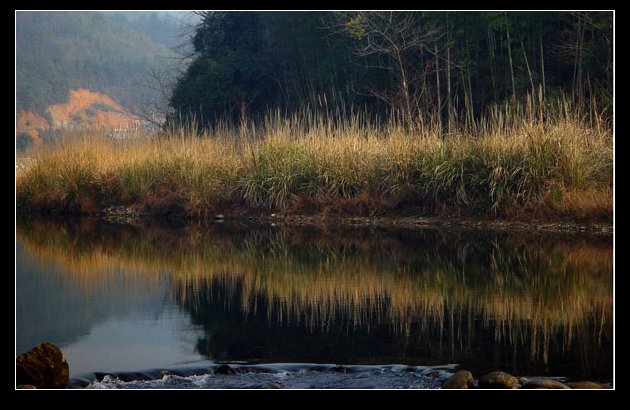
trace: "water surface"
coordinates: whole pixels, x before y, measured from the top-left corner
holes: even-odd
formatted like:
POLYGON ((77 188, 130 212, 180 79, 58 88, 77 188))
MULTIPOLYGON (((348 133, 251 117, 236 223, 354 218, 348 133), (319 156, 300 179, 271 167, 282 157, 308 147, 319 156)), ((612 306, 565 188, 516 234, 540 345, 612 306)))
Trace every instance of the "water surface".
MULTIPOLYGON (((429 387, 440 370, 469 369, 477 376, 497 368, 519 375, 554 376, 612 381, 612 236, 585 234, 500 233, 484 231, 375 229, 359 228, 289 228, 230 224, 167 226, 162 224, 116 225, 93 219, 63 220, 18 220, 16 242, 16 356, 45 339, 59 345, 69 361, 71 377, 93 380, 96 373, 118 373, 162 369, 209 369, 217 363, 274 364, 274 372, 227 376, 167 376, 157 385, 134 385, 130 387, 273 387, 275 383, 283 387, 379 387, 422 387, 429 387), (300 367, 298 372, 278 370, 277 363, 308 363, 350 366, 351 372, 314 371, 300 367)), ((121 387, 108 378, 99 387, 121 387)))

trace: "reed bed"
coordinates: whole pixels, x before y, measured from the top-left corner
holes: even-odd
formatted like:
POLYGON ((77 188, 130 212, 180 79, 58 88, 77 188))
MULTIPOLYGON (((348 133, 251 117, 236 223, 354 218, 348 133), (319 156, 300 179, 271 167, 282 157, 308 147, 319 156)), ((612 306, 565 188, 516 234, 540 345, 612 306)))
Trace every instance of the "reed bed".
POLYGON ((564 217, 586 220, 612 221, 613 139, 610 129, 596 122, 584 122, 567 111, 544 121, 506 121, 500 113, 495 113, 492 121, 481 122, 473 129, 461 128, 447 132, 440 126, 427 126, 410 130, 393 121, 385 122, 372 121, 358 115, 345 119, 306 114, 286 118, 271 115, 263 122, 242 124, 238 127, 218 126, 201 134, 192 126, 153 136, 141 135, 129 140, 111 139, 106 130, 68 131, 59 144, 32 153, 30 162, 16 176, 16 200, 19 211, 92 213, 112 205, 132 206, 150 214, 204 217, 216 212, 272 210, 293 213, 331 213, 371 215, 401 212, 412 209, 420 213, 500 216, 508 218, 531 217, 564 217))

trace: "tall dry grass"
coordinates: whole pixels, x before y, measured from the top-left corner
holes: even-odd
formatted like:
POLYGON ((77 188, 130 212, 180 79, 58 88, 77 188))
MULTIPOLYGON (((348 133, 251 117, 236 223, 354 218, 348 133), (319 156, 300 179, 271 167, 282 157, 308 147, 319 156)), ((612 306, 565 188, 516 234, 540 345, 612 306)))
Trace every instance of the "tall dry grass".
POLYGON ((16 176, 16 193, 18 209, 36 211, 91 212, 110 205, 136 205, 153 214, 177 213, 189 216, 201 216, 235 207, 284 210, 299 212, 331 210, 352 213, 377 213, 413 207, 428 212, 458 212, 463 214, 561 216, 587 219, 612 220, 613 137, 608 127, 575 119, 568 110, 544 121, 507 120, 499 110, 486 121, 482 121, 472 130, 465 127, 447 134, 437 125, 409 130, 394 122, 378 124, 358 115, 343 120, 306 113, 287 118, 270 115, 262 125, 245 124, 238 128, 220 126, 201 135, 192 127, 171 131, 167 137, 144 136, 126 141, 111 140, 105 131, 86 130, 67 133, 60 144, 34 154, 29 166, 16 176))

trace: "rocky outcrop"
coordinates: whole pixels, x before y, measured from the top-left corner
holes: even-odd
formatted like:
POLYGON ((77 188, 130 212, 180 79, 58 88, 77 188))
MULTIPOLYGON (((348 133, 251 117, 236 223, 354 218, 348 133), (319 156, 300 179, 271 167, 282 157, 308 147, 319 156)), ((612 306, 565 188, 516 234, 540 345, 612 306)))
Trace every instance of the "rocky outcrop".
POLYGON ((60 349, 49 342, 43 342, 19 356, 16 361, 16 385, 31 385, 37 388, 66 388, 69 378, 69 367, 67 362, 60 349))

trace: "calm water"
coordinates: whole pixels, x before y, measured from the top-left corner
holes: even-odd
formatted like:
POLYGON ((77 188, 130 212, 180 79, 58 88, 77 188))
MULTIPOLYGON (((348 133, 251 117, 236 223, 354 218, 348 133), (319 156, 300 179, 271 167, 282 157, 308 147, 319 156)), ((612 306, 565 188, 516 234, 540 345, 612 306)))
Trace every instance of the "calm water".
POLYGON ((70 365, 71 378, 88 382, 107 373, 141 372, 159 380, 123 383, 109 377, 92 387, 433 387, 454 368, 470 369, 476 376, 498 368, 518 375, 563 377, 612 381, 612 237, 606 235, 518 234, 472 231, 282 228, 237 225, 123 226, 83 218, 69 221, 18 220, 16 242, 16 355, 47 339, 61 347, 70 365), (205 374, 219 363, 239 363, 240 374, 225 377, 205 374), (176 369, 180 375, 159 377, 159 369, 176 369))

